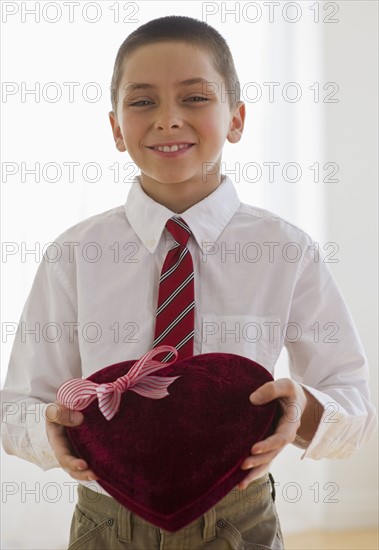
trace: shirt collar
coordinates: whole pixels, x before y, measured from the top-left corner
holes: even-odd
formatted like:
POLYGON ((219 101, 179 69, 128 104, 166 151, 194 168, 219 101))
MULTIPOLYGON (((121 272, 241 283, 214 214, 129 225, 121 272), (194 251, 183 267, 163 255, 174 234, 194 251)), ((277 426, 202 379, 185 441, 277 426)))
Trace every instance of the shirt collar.
MULTIPOLYGON (((216 242, 218 238, 240 205, 240 201, 230 178, 224 175, 221 183, 212 193, 199 202, 180 214, 183 220, 188 224, 197 243, 202 248, 206 242, 216 242)), ((159 203, 155 201, 144 192, 140 183, 140 176, 135 176, 124 207, 126 215, 133 229, 143 244, 151 253, 155 252, 167 221, 174 215, 178 215, 159 203)))

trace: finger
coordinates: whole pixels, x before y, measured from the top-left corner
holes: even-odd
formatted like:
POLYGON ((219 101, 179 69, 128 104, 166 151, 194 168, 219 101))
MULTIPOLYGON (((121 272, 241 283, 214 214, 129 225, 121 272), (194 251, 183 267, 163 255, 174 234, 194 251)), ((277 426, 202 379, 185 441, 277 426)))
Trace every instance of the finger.
POLYGON ((282 450, 280 449, 257 455, 247 457, 241 465, 241 470, 246 470, 270 463, 279 453, 282 450))
POLYGON ((85 460, 74 456, 73 452, 64 427, 54 423, 46 425, 50 444, 53 449, 58 461, 60 462, 63 468, 73 468, 80 470, 88 469, 88 466, 85 460), (74 467, 73 461, 75 461, 75 465, 74 467), (71 459, 68 461, 68 457, 71 459))
POLYGON ((251 449, 251 454, 260 456, 260 454, 272 451, 279 450, 283 449, 286 445, 293 441, 296 436, 296 431, 292 434, 285 434, 277 433, 258 443, 253 445, 251 449))
POLYGON ((264 384, 252 393, 249 398, 252 403, 256 405, 262 405, 280 397, 288 397, 295 400, 296 398, 296 387, 294 381, 287 378, 283 378, 275 381, 268 382, 264 384))
POLYGON ((248 484, 262 476, 268 471, 269 471, 269 464, 264 464, 250 471, 244 479, 238 484, 238 489, 242 490, 246 488, 248 484))
POLYGON ((83 459, 74 456, 72 449, 66 434, 64 427, 54 423, 47 424, 48 437, 57 459, 63 469, 75 479, 80 480, 94 480, 99 478, 93 471, 89 469, 87 462, 83 459))
POLYGON ((253 445, 251 449, 251 454, 259 454, 273 450, 281 449, 288 444, 293 442, 295 440, 298 427, 299 423, 290 422, 286 421, 283 417, 279 420, 275 433, 263 440, 253 445))
POLYGON ((84 415, 79 411, 74 411, 56 402, 54 402, 49 404, 45 411, 45 420, 50 423, 52 422, 63 425, 68 426, 76 426, 81 424, 84 419, 84 415))
POLYGON ((77 461, 76 457, 67 455, 67 456, 62 457, 62 462, 68 466, 62 468, 70 475, 70 476, 76 480, 81 481, 94 481, 99 479, 99 478, 94 471, 88 468, 82 470, 77 468, 76 465, 77 461))

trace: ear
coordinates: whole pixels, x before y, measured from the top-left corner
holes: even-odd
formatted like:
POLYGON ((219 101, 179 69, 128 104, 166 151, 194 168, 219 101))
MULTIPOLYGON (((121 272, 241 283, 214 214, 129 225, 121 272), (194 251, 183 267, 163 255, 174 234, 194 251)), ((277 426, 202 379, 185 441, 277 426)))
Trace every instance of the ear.
POLYGON ((121 129, 116 116, 114 112, 112 111, 110 112, 109 113, 109 117, 116 146, 117 149, 121 152, 122 152, 126 151, 126 147, 124 143, 123 137, 121 131, 121 129))
POLYGON ((242 136, 244 125, 246 111, 245 110, 245 105, 243 101, 239 101, 234 109, 234 111, 232 114, 229 131, 228 130, 227 138, 230 143, 235 143, 239 142, 242 136))

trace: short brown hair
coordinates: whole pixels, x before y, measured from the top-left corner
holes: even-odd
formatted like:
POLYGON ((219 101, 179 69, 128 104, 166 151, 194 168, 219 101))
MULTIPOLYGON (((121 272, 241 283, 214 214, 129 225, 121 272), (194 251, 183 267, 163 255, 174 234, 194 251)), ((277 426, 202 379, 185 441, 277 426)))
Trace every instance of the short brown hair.
POLYGON ((112 108, 117 118, 116 101, 119 87, 122 77, 122 68, 125 60, 139 47, 149 44, 166 41, 181 41, 200 47, 209 52, 212 58, 214 67, 224 80, 230 108, 232 110, 240 99, 240 84, 230 49, 226 41, 219 32, 205 22, 186 16, 171 15, 152 20, 139 27, 128 36, 120 47, 115 62, 111 84, 111 96, 112 108))

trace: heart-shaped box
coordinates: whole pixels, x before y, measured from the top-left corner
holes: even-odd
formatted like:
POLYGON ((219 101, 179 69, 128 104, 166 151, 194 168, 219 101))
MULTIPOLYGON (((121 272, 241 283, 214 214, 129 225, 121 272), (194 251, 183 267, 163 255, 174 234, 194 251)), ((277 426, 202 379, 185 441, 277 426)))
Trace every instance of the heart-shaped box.
MULTIPOLYGON (((161 365, 159 373, 152 377, 146 375, 145 380, 174 376, 165 386, 171 385, 165 398, 157 397, 151 399, 128 390, 123 394, 111 420, 105 418, 94 396, 90 405, 81 407, 85 418, 80 426, 66 429, 75 451, 99 477, 98 483, 121 504, 151 523, 167 531, 175 531, 184 527, 209 510, 249 473, 239 467, 249 455, 252 445, 273 433, 282 409, 277 400, 261 406, 253 405, 249 400, 249 395, 263 384, 274 379, 266 369, 248 358, 228 353, 206 353, 181 360, 173 364, 154 362, 161 365)), ((136 361, 125 361, 107 367, 80 381, 104 385, 128 374, 136 361)), ((71 408, 79 408, 61 399, 63 385, 58 392, 58 400, 71 408)), ((153 349, 154 355, 163 348, 177 351, 168 345, 153 349)))

